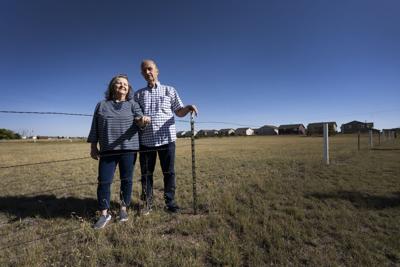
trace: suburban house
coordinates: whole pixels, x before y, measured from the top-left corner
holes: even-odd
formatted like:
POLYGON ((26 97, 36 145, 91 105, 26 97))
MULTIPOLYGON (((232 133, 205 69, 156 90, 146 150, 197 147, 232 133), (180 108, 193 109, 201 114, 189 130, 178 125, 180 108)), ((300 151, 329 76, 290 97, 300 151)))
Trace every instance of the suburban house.
MULTIPOLYGON (((177 136, 178 138, 191 137, 192 133, 191 131, 179 131, 178 133, 177 131, 177 136)), ((198 135, 197 134, 197 131, 194 131, 194 136, 198 135)))
POLYGON ((186 135, 187 131, 179 131, 176 133, 177 137, 177 138, 181 138, 186 137, 186 135))
POLYGON ((197 132, 197 136, 205 136, 203 137, 208 136, 206 137, 214 136, 218 135, 218 131, 216 130, 200 130, 197 132))
POLYGON ((355 120, 348 123, 342 124, 341 129, 341 133, 350 133, 367 132, 373 129, 373 122, 368 122, 370 123, 365 122, 355 121, 355 120))
POLYGON ((278 127, 279 133, 279 135, 304 135, 306 134, 306 130, 303 124, 289 124, 287 125, 281 125, 278 127))
POLYGON ((336 134, 337 132, 337 126, 336 122, 319 122, 317 123, 311 123, 307 125, 307 135, 323 135, 323 125, 326 123, 328 124, 328 129, 329 135, 336 134))
POLYGON ((279 133, 278 127, 271 125, 265 125, 257 129, 255 129, 254 133, 257 135, 278 135, 279 133))
POLYGON ((382 129, 382 133, 385 137, 389 137, 392 133, 394 136, 394 138, 398 138, 397 137, 400 133, 400 128, 394 128, 390 129, 382 129))
POLYGON ((235 130, 231 128, 226 128, 228 129, 223 129, 219 130, 219 135, 224 136, 228 136, 235 135, 235 130))
POLYGON ((239 135, 244 136, 254 135, 254 130, 251 128, 237 128, 235 131, 235 135, 239 135))

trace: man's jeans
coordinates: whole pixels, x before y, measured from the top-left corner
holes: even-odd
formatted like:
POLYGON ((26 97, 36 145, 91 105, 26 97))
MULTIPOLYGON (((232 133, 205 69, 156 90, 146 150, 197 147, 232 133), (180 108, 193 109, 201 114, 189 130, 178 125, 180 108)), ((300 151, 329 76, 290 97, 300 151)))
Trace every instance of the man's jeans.
POLYGON ((142 185, 142 199, 146 201, 150 205, 152 205, 153 195, 153 172, 154 172, 157 154, 158 153, 160 163, 164 178, 164 199, 167 206, 174 205, 175 190, 176 186, 174 165, 175 157, 175 142, 173 142, 168 144, 157 147, 149 147, 141 145, 140 150, 141 181, 142 185))
POLYGON ((111 151, 114 153, 105 154, 100 157, 99 166, 98 186, 97 190, 98 204, 99 211, 100 210, 110 209, 110 197, 111 193, 110 191, 111 185, 117 164, 119 167, 120 177, 121 181, 120 190, 120 198, 122 206, 129 206, 131 200, 133 175, 134 165, 136 160, 137 154, 136 152, 128 152, 122 153, 119 151, 111 151))

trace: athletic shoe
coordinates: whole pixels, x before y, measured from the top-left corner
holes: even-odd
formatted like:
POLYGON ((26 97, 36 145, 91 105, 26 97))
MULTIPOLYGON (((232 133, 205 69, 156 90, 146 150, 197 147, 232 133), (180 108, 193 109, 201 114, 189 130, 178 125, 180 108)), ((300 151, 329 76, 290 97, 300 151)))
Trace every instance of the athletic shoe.
POLYGON ((143 209, 142 210, 142 214, 146 216, 149 215, 152 210, 152 206, 150 205, 145 205, 143 209))
POLYGON ((173 204, 167 205, 165 208, 166 211, 172 213, 179 213, 180 211, 179 205, 178 207, 175 203, 173 204))
POLYGON ((126 210, 122 210, 121 208, 119 215, 119 220, 120 222, 124 222, 128 221, 128 214, 126 210))
POLYGON ((99 229, 104 228, 111 219, 111 215, 107 214, 108 215, 101 215, 96 223, 95 222, 94 229, 99 229))

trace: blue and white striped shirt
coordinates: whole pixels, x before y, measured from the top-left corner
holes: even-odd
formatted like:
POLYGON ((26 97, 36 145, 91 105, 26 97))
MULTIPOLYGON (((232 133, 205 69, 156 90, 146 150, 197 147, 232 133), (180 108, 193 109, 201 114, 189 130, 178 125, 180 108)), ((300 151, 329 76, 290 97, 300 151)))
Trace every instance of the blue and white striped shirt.
POLYGON ((135 118, 144 116, 138 104, 134 100, 118 102, 110 100, 103 100, 96 105, 91 128, 88 138, 86 142, 95 143, 99 142, 101 152, 117 150, 139 150, 139 129, 134 120, 135 118))
POLYGON ((161 84, 157 82, 154 88, 147 87, 137 91, 134 96, 135 101, 139 104, 142 109, 145 116, 151 117, 151 123, 140 133, 140 144, 149 147, 154 147, 164 145, 176 141, 176 129, 175 125, 174 112, 184 107, 184 106, 177 92, 173 87, 161 84))

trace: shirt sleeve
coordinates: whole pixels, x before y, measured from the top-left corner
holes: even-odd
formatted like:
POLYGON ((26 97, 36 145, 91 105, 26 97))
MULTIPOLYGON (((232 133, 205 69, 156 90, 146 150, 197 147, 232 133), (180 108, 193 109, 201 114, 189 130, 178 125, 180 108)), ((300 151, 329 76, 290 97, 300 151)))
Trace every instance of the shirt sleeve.
POLYGON ((143 112, 140 106, 136 101, 132 100, 129 101, 132 103, 132 113, 134 114, 134 118, 138 118, 143 117, 143 112))
POLYGON ((182 108, 184 108, 183 102, 181 100, 175 88, 171 88, 170 94, 171 100, 171 107, 173 112, 177 112, 176 111, 182 108))
POLYGON ((92 122, 91 128, 87 140, 88 143, 97 143, 98 141, 98 127, 97 129, 98 122, 97 124, 98 118, 98 112, 100 107, 100 103, 99 102, 96 106, 93 117, 92 122))
POLYGON ((134 93, 133 101, 137 103, 139 103, 139 93, 137 92, 134 93))

